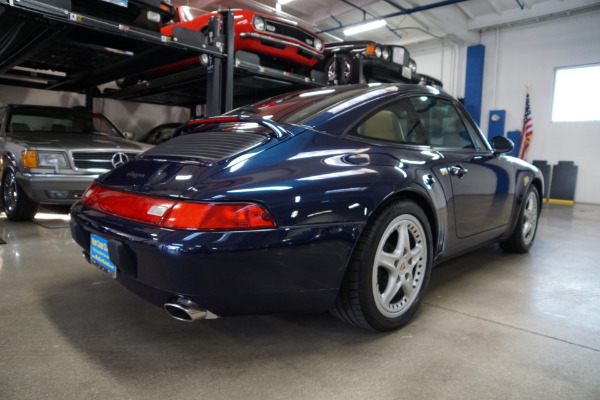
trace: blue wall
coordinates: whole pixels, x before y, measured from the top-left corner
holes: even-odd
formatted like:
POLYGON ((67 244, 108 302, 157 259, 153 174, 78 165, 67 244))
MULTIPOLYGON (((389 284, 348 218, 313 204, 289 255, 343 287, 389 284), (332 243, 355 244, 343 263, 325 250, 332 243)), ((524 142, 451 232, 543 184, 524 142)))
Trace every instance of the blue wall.
POLYGON ((481 45, 468 46, 467 53, 466 78, 465 81, 465 106, 468 111, 476 123, 480 125, 482 102, 483 79, 484 65, 485 46, 481 45))

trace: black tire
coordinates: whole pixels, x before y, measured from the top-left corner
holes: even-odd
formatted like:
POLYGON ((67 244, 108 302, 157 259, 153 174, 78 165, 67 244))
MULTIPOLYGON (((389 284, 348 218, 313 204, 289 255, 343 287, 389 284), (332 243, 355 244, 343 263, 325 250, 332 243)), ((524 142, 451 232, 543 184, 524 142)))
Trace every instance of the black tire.
POLYGON ((531 186, 526 193, 515 226, 511 235, 507 240, 500 242, 500 246, 504 251, 514 253, 523 253, 528 252, 534 242, 537 229, 539 216, 541 211, 540 204, 540 198, 539 193, 536 187, 531 186))
POLYGON ((386 331, 396 329, 404 325, 414 316, 422 301, 430 277, 432 261, 432 236, 428 220, 422 209, 411 200, 404 199, 394 203, 386 208, 369 223, 361 235, 350 261, 337 299, 331 311, 333 315, 346 322, 364 328, 379 331, 386 331))
POLYGON ((14 221, 23 221, 33 219, 38 210, 39 205, 40 204, 29 198, 19 185, 16 179, 16 172, 13 166, 9 166, 3 171, 2 188, 2 207, 8 219, 14 221))
MULTIPOLYGON (((348 54, 344 53, 340 53, 336 56, 341 59, 342 64, 342 68, 341 77, 338 77, 338 84, 343 85, 354 83, 353 81, 355 78, 355 74, 353 66, 352 59, 348 54)), ((335 57, 333 56, 326 62, 324 71, 327 75, 328 83, 333 84, 335 80, 336 76, 335 71, 335 57)))
POLYGON ((127 77, 120 78, 116 80, 115 79, 115 83, 119 88, 124 89, 131 86, 138 84, 140 80, 140 76, 129 76, 127 77))

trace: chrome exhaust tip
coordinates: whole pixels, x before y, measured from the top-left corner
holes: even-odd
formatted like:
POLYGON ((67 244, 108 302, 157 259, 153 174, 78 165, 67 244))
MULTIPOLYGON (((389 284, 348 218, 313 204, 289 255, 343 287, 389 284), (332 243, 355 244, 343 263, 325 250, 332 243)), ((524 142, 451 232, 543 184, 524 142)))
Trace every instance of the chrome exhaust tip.
POLYGON ((205 319, 209 316, 209 312, 198 305, 192 301, 184 298, 178 298, 171 302, 166 303, 163 307, 168 314, 175 319, 186 322, 193 322, 199 320, 205 319))

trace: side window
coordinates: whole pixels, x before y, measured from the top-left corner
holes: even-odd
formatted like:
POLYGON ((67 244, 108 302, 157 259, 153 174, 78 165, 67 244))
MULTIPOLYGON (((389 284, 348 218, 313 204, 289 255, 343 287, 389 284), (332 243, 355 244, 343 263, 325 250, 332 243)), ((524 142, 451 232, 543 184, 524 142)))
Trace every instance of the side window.
POLYGON ((415 109, 424 128, 426 137, 431 146, 449 148, 474 149, 475 147, 468 131, 458 113, 451 102, 446 100, 433 97, 423 96, 410 98, 415 109))
POLYGON ((486 142, 482 137, 482 135, 478 129, 465 115, 466 111, 462 110, 460 113, 464 124, 466 127, 475 145, 478 150, 491 150, 489 146, 486 142))
POLYGON ((405 144, 426 145, 427 141, 422 129, 419 124, 418 120, 408 100, 402 100, 389 104, 366 117, 349 132, 350 135, 381 140, 394 143, 405 144))

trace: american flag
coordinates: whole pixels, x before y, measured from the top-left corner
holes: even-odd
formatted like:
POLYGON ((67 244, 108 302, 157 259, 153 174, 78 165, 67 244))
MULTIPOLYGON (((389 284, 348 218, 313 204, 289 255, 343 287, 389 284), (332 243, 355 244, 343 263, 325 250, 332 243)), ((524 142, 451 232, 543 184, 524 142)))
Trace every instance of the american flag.
POLYGON ((533 135, 533 131, 531 114, 530 99, 530 95, 529 90, 527 90, 524 117, 523 122, 523 126, 520 144, 518 157, 525 160, 526 154, 528 149, 533 135))

